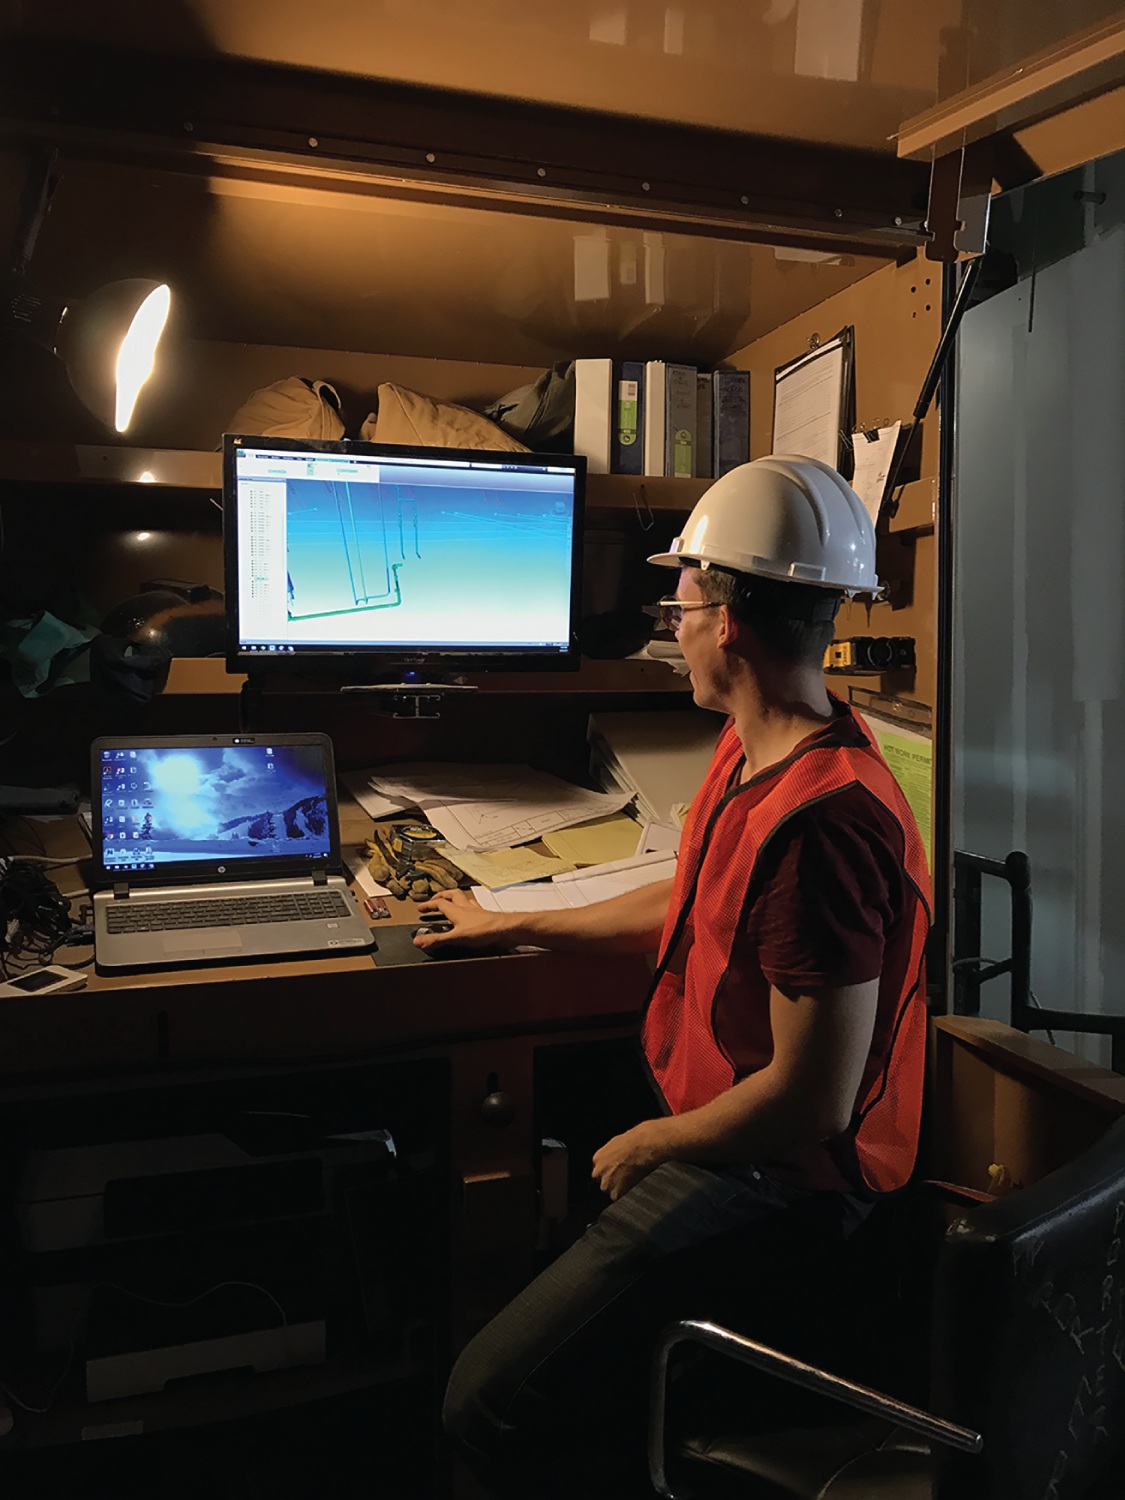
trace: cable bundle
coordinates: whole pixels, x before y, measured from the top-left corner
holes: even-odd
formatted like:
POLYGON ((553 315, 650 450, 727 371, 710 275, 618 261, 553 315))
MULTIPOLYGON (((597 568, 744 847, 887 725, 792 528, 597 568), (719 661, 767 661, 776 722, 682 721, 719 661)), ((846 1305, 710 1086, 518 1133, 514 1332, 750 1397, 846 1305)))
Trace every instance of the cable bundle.
POLYGON ((36 863, 18 857, 0 858, 0 967, 7 976, 10 963, 47 962, 73 929, 69 901, 36 863))

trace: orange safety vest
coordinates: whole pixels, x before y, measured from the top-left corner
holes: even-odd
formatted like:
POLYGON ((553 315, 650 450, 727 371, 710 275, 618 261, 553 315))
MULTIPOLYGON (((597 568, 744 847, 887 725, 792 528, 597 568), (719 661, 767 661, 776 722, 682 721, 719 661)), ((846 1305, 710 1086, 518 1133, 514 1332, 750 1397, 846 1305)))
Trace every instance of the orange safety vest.
POLYGON ((685 824, 676 877, 642 1032, 645 1056, 673 1114, 706 1105, 736 1081, 736 1068, 715 1033, 715 1010, 753 894, 760 858, 770 840, 795 813, 857 782, 875 797, 902 827, 904 872, 917 892, 906 981, 897 997, 889 1049, 854 1110, 850 1131, 862 1179, 871 1190, 882 1193, 903 1186, 912 1172, 919 1134, 925 1054, 924 949, 930 922, 930 890, 924 847, 906 800, 885 762, 855 719, 840 726, 834 739, 809 742, 744 785, 730 785, 743 750, 732 725, 721 735, 708 775, 685 824), (768 790, 756 800, 742 795, 765 784, 768 790))

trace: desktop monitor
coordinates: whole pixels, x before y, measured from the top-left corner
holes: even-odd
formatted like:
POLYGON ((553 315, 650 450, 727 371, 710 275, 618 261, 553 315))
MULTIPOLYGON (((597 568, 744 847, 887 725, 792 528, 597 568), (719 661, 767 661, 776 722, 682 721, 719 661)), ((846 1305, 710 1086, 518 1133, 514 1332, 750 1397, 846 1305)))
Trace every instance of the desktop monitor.
POLYGON ((335 666, 356 682, 413 674, 438 680, 445 671, 577 670, 577 643, 585 468, 583 456, 412 447, 347 440, 297 440, 228 435, 224 439, 224 539, 229 671, 253 671, 269 665, 335 666))

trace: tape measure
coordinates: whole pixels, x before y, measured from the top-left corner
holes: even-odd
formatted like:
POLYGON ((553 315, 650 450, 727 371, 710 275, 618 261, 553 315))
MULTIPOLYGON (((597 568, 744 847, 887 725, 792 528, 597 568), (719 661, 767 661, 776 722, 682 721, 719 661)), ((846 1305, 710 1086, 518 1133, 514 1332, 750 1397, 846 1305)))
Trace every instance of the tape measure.
POLYGON ((403 859, 412 862, 419 858, 425 858, 427 853, 442 845, 445 841, 439 830, 429 825, 418 824, 399 829, 399 841, 403 859))

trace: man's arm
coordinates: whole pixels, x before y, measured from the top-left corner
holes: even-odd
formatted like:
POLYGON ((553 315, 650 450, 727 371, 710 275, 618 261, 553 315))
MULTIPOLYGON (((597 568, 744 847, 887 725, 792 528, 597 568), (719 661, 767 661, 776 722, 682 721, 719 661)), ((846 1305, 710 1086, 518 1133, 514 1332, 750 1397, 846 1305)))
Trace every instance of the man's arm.
POLYGON ((415 947, 436 949, 451 944, 463 947, 532 945, 547 948, 625 954, 657 951, 674 883, 669 878, 586 907, 551 911, 502 913, 486 912, 465 892, 441 892, 420 906, 421 913, 445 918, 453 924, 453 931, 416 936, 415 947))
POLYGON ((593 1175, 614 1201, 659 1164, 672 1160, 747 1165, 797 1153, 842 1132, 850 1121, 873 1034, 879 982, 875 981, 823 990, 791 999, 772 988, 769 1002, 775 1054, 767 1067, 736 1084, 705 1106, 673 1116, 645 1122, 606 1143, 593 1157, 593 1175))

